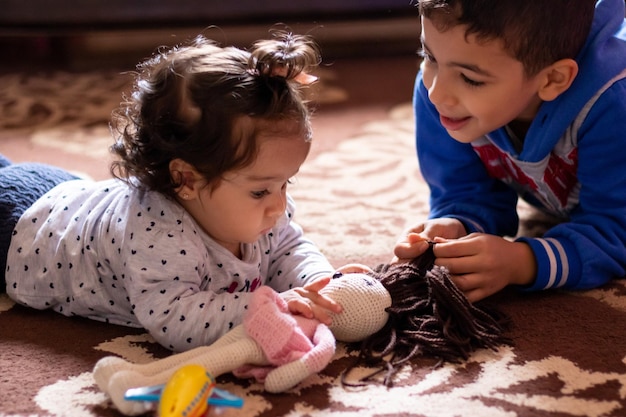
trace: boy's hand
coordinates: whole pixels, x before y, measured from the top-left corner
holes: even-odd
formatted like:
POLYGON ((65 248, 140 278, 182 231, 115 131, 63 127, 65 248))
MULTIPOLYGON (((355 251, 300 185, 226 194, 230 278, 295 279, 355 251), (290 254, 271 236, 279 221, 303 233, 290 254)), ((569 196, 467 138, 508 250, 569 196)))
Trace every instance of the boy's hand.
POLYGON ((446 267, 449 271, 452 280, 462 292, 464 292, 470 302, 474 302, 487 297, 501 290, 508 285, 512 284, 521 285, 529 285, 534 281, 537 268, 535 257, 531 249, 527 244, 520 242, 512 242, 497 236, 478 233, 474 233, 460 239, 450 240, 439 238, 435 239, 434 253, 436 257, 435 264, 446 267))
POLYGON ((405 233, 403 238, 398 242, 394 248, 394 252, 395 256, 391 263, 398 263, 407 262, 421 255, 427 250, 429 246, 428 242, 433 241, 437 238, 452 239, 459 238, 467 234, 464 226, 459 220, 451 218, 439 218, 423 222, 411 228, 405 233))
POLYGON ((293 314, 298 314, 308 318, 314 318, 325 324, 330 325, 332 321, 331 317, 327 312, 341 313, 342 307, 333 300, 318 292, 329 283, 332 278, 329 276, 311 282, 301 287, 294 288, 285 292, 281 293, 281 297, 286 301, 289 311, 293 314))

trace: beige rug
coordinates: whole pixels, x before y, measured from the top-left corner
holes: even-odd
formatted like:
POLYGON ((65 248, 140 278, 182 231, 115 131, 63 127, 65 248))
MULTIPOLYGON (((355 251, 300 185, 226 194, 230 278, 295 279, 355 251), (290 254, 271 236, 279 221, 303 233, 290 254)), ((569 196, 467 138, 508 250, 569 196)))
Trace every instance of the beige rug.
MULTIPOLYGON (((579 293, 556 292, 535 294, 503 293, 489 301, 511 316, 515 327, 510 333, 515 345, 495 351, 478 351, 463 363, 435 368, 433 359, 421 358, 403 368, 391 389, 375 384, 360 388, 343 388, 338 377, 354 356, 341 345, 332 363, 321 373, 311 377, 285 394, 266 394, 260 385, 228 376, 220 377, 218 386, 244 398, 243 410, 224 409, 211 415, 230 416, 401 416, 429 417, 626 416, 626 285, 622 279, 600 289, 579 293)), ((427 190, 418 172, 413 143, 413 121, 409 102, 414 62, 409 58, 390 61, 340 63, 327 69, 325 85, 318 91, 315 149, 290 190, 298 204, 297 220, 335 264, 356 261, 373 265, 390 260, 392 247, 405 224, 427 214, 427 190), (364 92, 363 78, 375 84, 388 83, 364 92), (387 77, 390 65, 399 76, 387 77), (354 68, 370 73, 354 75, 354 68)), ((53 416, 75 417, 120 416, 94 384, 90 369, 100 357, 114 354, 136 362, 146 362, 169 354, 141 331, 22 308, 0 296, 0 417, 53 416)), ((105 122, 126 84, 118 74, 58 74, 35 77, 18 75, 0 76, 0 151, 16 160, 30 159, 58 164, 99 178, 106 176, 108 134, 105 122)))

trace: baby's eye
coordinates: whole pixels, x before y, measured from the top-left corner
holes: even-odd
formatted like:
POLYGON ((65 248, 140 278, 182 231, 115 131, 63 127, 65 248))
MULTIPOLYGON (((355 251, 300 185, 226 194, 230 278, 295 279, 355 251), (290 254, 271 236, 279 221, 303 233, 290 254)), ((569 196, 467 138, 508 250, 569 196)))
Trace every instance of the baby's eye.
POLYGON ((424 49, 422 48, 418 50, 418 56, 420 56, 425 62, 432 63, 436 63, 436 61, 434 57, 424 49))
POLYGON ((265 189, 265 190, 251 192, 251 196, 256 199, 260 199, 270 194, 269 190, 265 189))
POLYGON ((295 177, 289 178, 286 182, 281 185, 281 192, 285 192, 288 186, 294 184, 296 181, 295 177))

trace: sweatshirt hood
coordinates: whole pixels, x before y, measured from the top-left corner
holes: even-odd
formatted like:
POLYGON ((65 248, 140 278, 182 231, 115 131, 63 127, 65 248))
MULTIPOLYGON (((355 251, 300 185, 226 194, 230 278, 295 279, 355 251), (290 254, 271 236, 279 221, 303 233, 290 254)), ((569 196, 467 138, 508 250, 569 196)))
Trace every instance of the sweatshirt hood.
POLYGON ((553 101, 543 103, 530 128, 527 137, 532 143, 525 143, 522 158, 528 161, 538 161, 551 151, 555 144, 581 111, 585 105, 602 87, 619 74, 626 68, 626 42, 625 5, 624 0, 599 0, 596 4, 593 22, 587 40, 576 58, 580 70, 570 88, 553 101))

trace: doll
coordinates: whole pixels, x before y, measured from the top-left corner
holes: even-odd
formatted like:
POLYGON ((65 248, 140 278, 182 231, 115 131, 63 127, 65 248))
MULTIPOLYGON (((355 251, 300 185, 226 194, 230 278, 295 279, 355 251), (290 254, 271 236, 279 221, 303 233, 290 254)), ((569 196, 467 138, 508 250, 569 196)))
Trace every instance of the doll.
POLYGON ((467 359, 472 352, 480 348, 489 348, 494 349, 503 344, 512 344, 512 340, 504 336, 504 332, 510 328, 510 319, 499 311, 489 307, 484 301, 472 305, 450 279, 446 268, 434 265, 435 258, 433 247, 435 243, 431 242, 428 251, 408 264, 381 265, 377 268, 374 275, 389 292, 392 300, 392 306, 387 309, 389 319, 383 328, 363 340, 360 345, 352 344, 351 348, 360 350, 358 358, 342 375, 342 384, 356 386, 361 385, 380 373, 385 372, 382 382, 388 386, 392 385, 394 375, 401 365, 418 355, 440 358, 439 365, 444 362, 459 362, 467 359), (379 369, 355 383, 347 383, 347 376, 350 370, 362 364, 379 369))
POLYGON ((118 410, 126 415, 137 415, 148 411, 147 405, 141 402, 126 401, 123 396, 128 389, 166 383, 182 365, 197 364, 202 366, 215 377, 228 372, 241 376, 253 376, 262 381, 267 392, 282 392, 294 386, 307 377, 324 369, 335 353, 335 341, 354 342, 359 341, 383 328, 388 319, 386 309, 392 305, 390 295, 378 280, 365 274, 347 274, 339 278, 333 279, 321 292, 342 305, 342 314, 332 315, 332 325, 327 326, 316 320, 290 314, 285 303, 276 292, 265 286, 259 287, 254 293, 243 323, 235 327, 211 345, 197 348, 146 364, 133 364, 115 356, 102 358, 94 367, 94 379, 101 390, 107 393, 118 410))
POLYGON ((502 335, 505 328, 500 314, 470 304, 449 278, 445 269, 434 265, 432 249, 409 264, 380 266, 372 276, 365 274, 346 274, 331 281, 321 292, 343 305, 342 314, 332 314, 332 323, 329 327, 316 320, 290 314, 279 295, 265 286, 256 290, 243 323, 236 327, 210 346, 200 347, 146 364, 133 364, 117 357, 104 357, 94 367, 94 377, 99 388, 109 395, 118 410, 127 415, 137 415, 147 411, 145 403, 123 400, 127 389, 143 386, 163 384, 183 365, 199 364, 216 377, 229 371, 240 377, 255 376, 268 392, 281 392, 292 388, 307 377, 324 369, 334 356, 336 341, 352 343, 361 342, 361 352, 353 368, 360 362, 377 365, 388 370, 383 383, 390 385, 395 368, 418 354, 433 355, 447 361, 466 359, 471 351, 485 347, 493 348, 508 341, 502 335))

